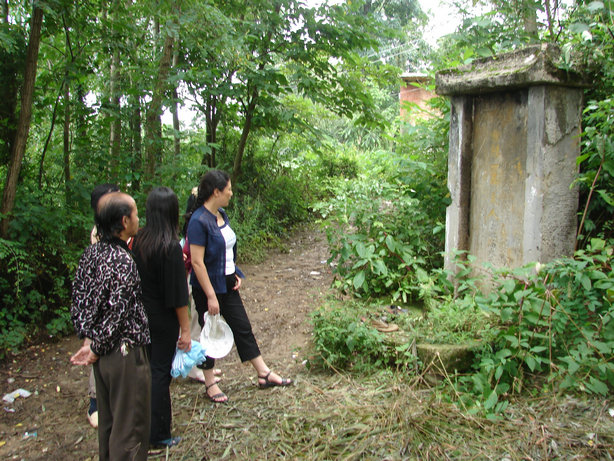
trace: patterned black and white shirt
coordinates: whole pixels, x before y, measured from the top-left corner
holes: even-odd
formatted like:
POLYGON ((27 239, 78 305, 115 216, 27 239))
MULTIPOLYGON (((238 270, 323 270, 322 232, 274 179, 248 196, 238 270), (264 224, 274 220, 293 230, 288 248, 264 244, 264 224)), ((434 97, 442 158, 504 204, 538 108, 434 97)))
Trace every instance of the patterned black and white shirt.
POLYGON ((92 339, 91 350, 98 355, 105 355, 120 347, 135 347, 151 343, 147 319, 141 297, 141 283, 136 265, 125 242, 120 239, 115 239, 111 242, 100 242, 86 248, 80 260, 73 284, 71 314, 73 324, 80 338, 86 337, 92 339))

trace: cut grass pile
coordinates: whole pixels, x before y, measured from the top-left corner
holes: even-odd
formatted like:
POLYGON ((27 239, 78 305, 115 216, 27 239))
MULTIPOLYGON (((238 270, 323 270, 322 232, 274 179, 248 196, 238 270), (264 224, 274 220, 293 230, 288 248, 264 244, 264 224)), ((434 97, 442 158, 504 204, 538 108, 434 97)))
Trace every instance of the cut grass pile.
POLYGON ((356 460, 414 460, 476 459, 511 460, 578 459, 611 460, 614 452, 614 418, 611 413, 614 402, 601 398, 580 399, 566 396, 548 396, 515 399, 500 420, 494 421, 470 414, 446 400, 440 390, 426 387, 424 382, 398 374, 382 373, 368 377, 314 370, 295 374, 296 385, 291 387, 260 390, 246 378, 224 380, 223 389, 231 397, 227 405, 215 405, 206 398, 203 386, 181 380, 172 386, 176 435, 183 436, 183 441, 168 452, 168 459, 179 460, 255 459, 356 460))

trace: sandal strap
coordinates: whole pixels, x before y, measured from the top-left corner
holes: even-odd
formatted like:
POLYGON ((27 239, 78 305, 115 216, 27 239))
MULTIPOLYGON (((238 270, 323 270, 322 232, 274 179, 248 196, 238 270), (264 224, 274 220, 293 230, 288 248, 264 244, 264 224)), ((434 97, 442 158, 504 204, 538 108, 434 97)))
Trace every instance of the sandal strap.
POLYGON ((264 376, 260 376, 259 374, 258 378, 261 379, 265 380, 265 382, 269 382, 269 377, 272 372, 272 370, 268 370, 270 371, 264 376))

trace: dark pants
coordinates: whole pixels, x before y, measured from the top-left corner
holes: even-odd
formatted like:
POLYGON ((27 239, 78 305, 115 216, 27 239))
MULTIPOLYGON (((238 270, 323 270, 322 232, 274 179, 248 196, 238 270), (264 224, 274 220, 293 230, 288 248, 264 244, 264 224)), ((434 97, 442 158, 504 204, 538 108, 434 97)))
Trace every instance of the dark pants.
POLYGON ((99 422, 98 432, 99 438, 99 461, 135 461, 146 460, 149 447, 150 412, 150 390, 151 378, 149 361, 145 347, 128 348, 127 355, 123 355, 119 349, 100 357, 93 367, 95 376, 99 422))
POLYGON ((179 326, 175 311, 169 308, 167 315, 148 315, 151 338, 151 345, 149 346, 151 371, 151 420, 150 443, 155 444, 171 437, 172 412, 170 390, 172 362, 175 354, 179 331, 179 326))
MULTIPOLYGON (((234 274, 226 276, 227 288, 227 293, 222 294, 216 293, 217 298, 220 306, 220 313, 229 326, 233 333, 235 345, 241 361, 244 362, 251 360, 261 355, 260 351, 253 333, 251 325, 238 290, 232 290, 236 283, 236 278, 234 274)), ((192 287, 192 294, 198 314, 199 323, 202 329, 204 323, 204 313, 208 310, 207 297, 199 284, 192 287)), ((204 369, 213 369, 215 362, 213 358, 207 357, 204 367, 204 369)))

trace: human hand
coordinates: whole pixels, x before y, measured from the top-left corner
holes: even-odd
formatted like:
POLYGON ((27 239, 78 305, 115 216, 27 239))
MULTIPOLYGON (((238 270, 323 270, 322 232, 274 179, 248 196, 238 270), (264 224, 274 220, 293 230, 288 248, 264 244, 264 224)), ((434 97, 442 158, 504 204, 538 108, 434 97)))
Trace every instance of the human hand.
POLYGON ((236 283, 234 287, 233 286, 233 290, 239 290, 242 284, 242 280, 239 276, 235 274, 236 279, 236 283))
POLYGON ((209 315, 216 315, 220 313, 220 310, 219 303, 216 296, 214 296, 208 298, 208 311, 209 315))
POLYGON ((182 330, 179 339, 177 343, 177 347, 185 352, 189 352, 191 349, 191 339, 190 332, 189 330, 185 331, 182 330))
POLYGON ((90 365, 96 362, 100 358, 96 354, 92 352, 89 343, 82 346, 70 359, 71 363, 74 365, 90 365))

